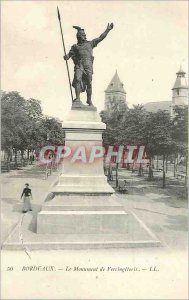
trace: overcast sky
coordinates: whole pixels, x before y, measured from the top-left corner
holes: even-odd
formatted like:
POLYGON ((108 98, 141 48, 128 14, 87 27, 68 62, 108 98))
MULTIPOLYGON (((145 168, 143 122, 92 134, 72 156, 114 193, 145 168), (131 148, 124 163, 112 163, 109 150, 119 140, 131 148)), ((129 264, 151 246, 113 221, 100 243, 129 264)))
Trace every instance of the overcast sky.
MULTIPOLYGON (((98 37, 106 28, 108 22, 114 22, 114 27, 105 40, 94 49, 93 101, 100 111, 104 105, 104 91, 112 78, 116 69, 127 93, 127 100, 129 105, 154 101, 171 101, 171 89, 175 80, 177 72, 181 63, 184 70, 188 73, 188 64, 187 60, 188 54, 188 30, 187 1, 51 1, 2 1, 2 21, 1 30, 2 54, 1 58, 2 70, 2 77, 1 88, 6 91, 18 91, 26 98, 35 98, 41 100, 44 113, 63 120, 66 112, 70 109, 71 100, 66 68, 63 53, 61 38, 56 8, 58 4, 61 15, 67 52, 76 41, 76 31, 71 26, 78 25, 85 29, 88 40, 98 37)), ((69 64, 71 76, 73 78, 73 65, 70 59, 69 64)), ((82 99, 85 103, 86 95, 82 93, 82 99)))

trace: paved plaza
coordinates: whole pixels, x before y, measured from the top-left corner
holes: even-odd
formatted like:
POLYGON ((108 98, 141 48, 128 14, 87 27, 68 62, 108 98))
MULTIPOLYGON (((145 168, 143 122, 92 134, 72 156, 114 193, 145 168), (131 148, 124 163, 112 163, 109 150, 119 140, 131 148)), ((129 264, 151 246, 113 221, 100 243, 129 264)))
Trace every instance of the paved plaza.
MULTIPOLYGON (((187 200, 182 197, 183 182, 170 177, 167 181, 166 189, 161 188, 161 180, 148 181, 143 177, 138 177, 137 173, 125 170, 119 170, 119 179, 127 179, 128 194, 117 193, 118 200, 127 210, 129 209, 135 213, 161 241, 162 246, 157 248, 113 249, 107 249, 32 251, 28 248, 26 254, 25 249, 17 251, 2 250, 2 296, 6 294, 6 299, 36 299, 40 293, 42 299, 50 299, 48 295, 53 295, 56 299, 69 298, 88 299, 103 299, 103 291, 106 284, 106 298, 112 299, 119 298, 124 298, 139 299, 165 298, 176 299, 181 296, 185 299, 187 291, 187 284, 186 279, 187 267, 186 263, 187 253, 187 200), (23 266, 48 266, 56 268, 55 272, 23 272, 23 266), (100 272, 102 266, 106 269, 110 267, 119 270, 124 267, 140 267, 143 271, 138 273, 133 270, 129 272, 116 271, 100 272), (84 267, 95 267, 97 271, 89 272, 78 271, 84 267), (17 291, 13 294, 11 287, 13 280, 17 285, 17 291), (133 278, 137 281, 137 290, 134 286, 133 278), (70 290, 70 280, 74 282, 73 288, 70 290), (159 270, 152 272, 148 270, 155 267, 159 270), (7 271, 8 267, 14 267, 12 272, 7 271), (66 266, 71 269, 70 273, 66 270, 66 266), (166 285, 165 290, 158 287, 166 285), (49 284, 50 280, 54 282, 52 286, 49 284), (144 285, 147 279, 149 286, 144 285), (174 263, 174 270, 170 269, 174 263), (90 292, 89 285, 93 287, 90 292), (25 287, 23 293, 23 281, 25 287)), ((1 205, 2 215, 2 244, 8 235, 12 232, 23 216, 19 202, 23 186, 27 182, 31 185, 33 196, 32 205, 33 211, 28 214, 35 216, 39 210, 48 192, 48 188, 57 180, 59 171, 54 171, 46 180, 44 171, 35 166, 29 166, 21 170, 17 170, 2 174, 2 201, 1 205)), ((115 181, 109 183, 115 188, 115 181)))
MULTIPOLYGON (((155 233, 163 244, 167 247, 171 247, 183 249, 186 245, 187 241, 187 200, 182 195, 182 191, 185 189, 183 181, 179 181, 173 178, 167 178, 167 185, 164 190, 161 186, 162 184, 160 179, 155 181, 147 181, 146 178, 137 176, 137 173, 133 173, 124 169, 119 171, 119 176, 120 180, 127 179, 128 194, 123 194, 117 193, 117 196, 120 202, 125 208, 131 210, 144 221, 147 226, 155 233)), ((40 209, 42 204, 48 193, 48 189, 57 181, 59 172, 56 170, 45 180, 45 171, 36 165, 34 166, 29 166, 21 170, 17 170, 2 174, 2 200, 1 204, 2 218, 2 223, 3 223, 1 236, 4 243, 8 235, 14 228, 22 216, 20 196, 24 185, 27 181, 30 185, 32 190, 33 196, 32 204, 33 210, 32 214, 36 214, 40 209)), ((115 181, 109 183, 115 188, 115 181)))

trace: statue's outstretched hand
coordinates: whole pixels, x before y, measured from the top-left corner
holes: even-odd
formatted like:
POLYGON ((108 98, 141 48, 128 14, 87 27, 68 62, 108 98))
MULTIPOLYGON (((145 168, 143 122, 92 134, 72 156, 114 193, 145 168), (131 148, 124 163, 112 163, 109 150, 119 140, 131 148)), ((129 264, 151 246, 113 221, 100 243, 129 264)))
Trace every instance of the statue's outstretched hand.
POLYGON ((108 24, 110 23, 108 23, 107 27, 107 31, 108 29, 109 31, 113 29, 114 25, 113 23, 108 24))
POLYGON ((69 58, 68 54, 67 56, 66 54, 63 58, 65 59, 63 60, 68 60, 69 58))

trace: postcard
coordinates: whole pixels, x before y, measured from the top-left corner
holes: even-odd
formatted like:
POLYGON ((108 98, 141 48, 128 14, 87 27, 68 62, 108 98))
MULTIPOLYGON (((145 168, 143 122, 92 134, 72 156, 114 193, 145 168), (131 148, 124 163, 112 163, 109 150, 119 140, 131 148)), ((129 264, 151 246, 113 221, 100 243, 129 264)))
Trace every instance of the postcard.
POLYGON ((188 1, 102 1, 98 0, 76 1, 16 1, 1 1, 1 292, 1 299, 187 299, 188 289, 188 240, 188 213, 187 209, 188 179, 188 1))

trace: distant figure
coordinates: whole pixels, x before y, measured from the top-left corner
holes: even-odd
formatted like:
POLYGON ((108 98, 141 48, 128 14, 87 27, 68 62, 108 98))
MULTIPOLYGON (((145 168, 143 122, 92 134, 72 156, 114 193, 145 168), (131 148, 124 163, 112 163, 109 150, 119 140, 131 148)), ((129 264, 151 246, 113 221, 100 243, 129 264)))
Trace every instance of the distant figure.
POLYGON ((128 192, 127 185, 127 181, 125 179, 124 182, 123 187, 125 192, 127 193, 128 192))
POLYGON ((25 213, 29 211, 32 211, 30 200, 31 200, 32 194, 30 187, 29 189, 29 184, 27 183, 24 185, 26 186, 23 190, 21 197, 21 200, 24 195, 24 199, 23 208, 22 212, 25 213))
POLYGON ((32 155, 30 155, 29 161, 30 159, 30 163, 32 166, 33 160, 32 155))
POLYGON ((119 192, 122 192, 120 193, 124 192, 128 193, 127 185, 127 181, 125 179, 124 181, 120 181, 118 186, 119 192))
POLYGON ((34 154, 31 154, 30 157, 30 164, 32 165, 35 160, 35 158, 34 154))

